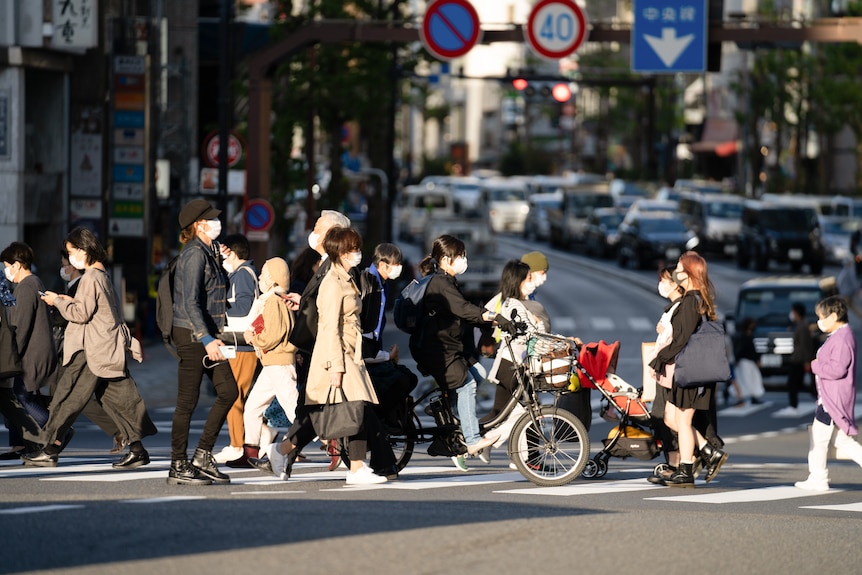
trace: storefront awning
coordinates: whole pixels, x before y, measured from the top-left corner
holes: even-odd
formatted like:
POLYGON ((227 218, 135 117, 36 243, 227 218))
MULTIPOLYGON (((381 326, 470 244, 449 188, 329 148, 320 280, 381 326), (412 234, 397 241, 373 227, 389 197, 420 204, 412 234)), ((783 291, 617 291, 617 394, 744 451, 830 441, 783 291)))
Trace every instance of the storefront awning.
POLYGON ((721 157, 729 156, 737 152, 738 126, 735 119, 723 118, 708 118, 705 122, 703 133, 701 140, 689 145, 690 152, 699 153, 713 153, 721 157))

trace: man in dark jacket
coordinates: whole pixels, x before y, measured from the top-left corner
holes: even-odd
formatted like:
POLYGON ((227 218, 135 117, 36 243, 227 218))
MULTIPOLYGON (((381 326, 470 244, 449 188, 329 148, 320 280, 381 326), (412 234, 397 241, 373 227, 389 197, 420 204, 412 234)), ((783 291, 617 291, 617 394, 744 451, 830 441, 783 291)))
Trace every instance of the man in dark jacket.
MULTIPOLYGON (((790 318, 795 327, 793 338, 793 351, 788 360, 788 375, 787 384, 789 395, 789 405, 774 414, 779 417, 798 417, 799 392, 803 389, 805 375, 810 371, 810 363, 815 354, 814 345, 810 329, 806 319, 806 309, 804 304, 800 302, 794 302, 791 307, 790 318)), ((812 385, 812 394, 814 393, 812 385)))

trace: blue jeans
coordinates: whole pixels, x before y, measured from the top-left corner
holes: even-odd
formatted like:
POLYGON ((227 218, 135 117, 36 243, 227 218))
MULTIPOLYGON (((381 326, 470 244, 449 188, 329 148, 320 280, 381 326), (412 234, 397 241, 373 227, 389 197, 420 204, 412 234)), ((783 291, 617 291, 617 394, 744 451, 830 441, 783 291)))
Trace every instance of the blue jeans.
POLYGON ((476 414, 476 402, 477 380, 481 378, 475 368, 471 367, 469 371, 468 379, 464 385, 456 390, 457 397, 455 403, 457 414, 462 430, 466 444, 471 445, 477 443, 480 439, 478 418, 476 414))

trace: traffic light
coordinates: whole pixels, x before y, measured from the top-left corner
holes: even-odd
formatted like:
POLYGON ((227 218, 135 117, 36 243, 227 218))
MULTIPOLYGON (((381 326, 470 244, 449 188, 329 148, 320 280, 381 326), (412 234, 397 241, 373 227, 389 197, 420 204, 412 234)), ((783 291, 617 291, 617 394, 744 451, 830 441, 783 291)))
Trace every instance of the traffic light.
POLYGON ((526 99, 535 100, 552 100, 562 103, 567 102, 571 99, 572 91, 567 82, 539 81, 534 81, 521 77, 517 77, 512 80, 512 85, 514 89, 522 93, 526 99))

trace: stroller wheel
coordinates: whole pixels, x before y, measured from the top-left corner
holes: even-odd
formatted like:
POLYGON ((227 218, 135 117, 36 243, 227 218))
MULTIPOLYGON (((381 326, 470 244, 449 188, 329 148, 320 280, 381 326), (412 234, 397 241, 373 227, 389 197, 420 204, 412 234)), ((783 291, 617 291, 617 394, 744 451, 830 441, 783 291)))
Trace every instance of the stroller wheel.
POLYGON ((598 464, 593 460, 589 460, 586 465, 582 473, 582 477, 589 479, 596 478, 598 474, 599 468, 598 464))
POLYGON ((597 478, 603 477, 607 473, 608 469, 608 462, 604 459, 596 458, 596 462, 598 467, 598 471, 597 478))
POLYGON ((659 476, 664 472, 670 469, 670 468, 669 464, 665 463, 660 463, 655 466, 653 471, 654 475, 659 476))

